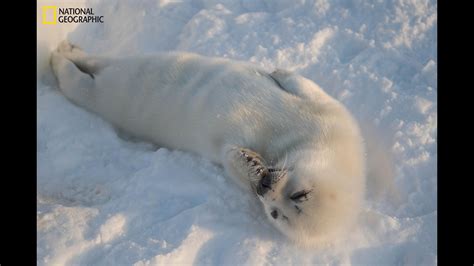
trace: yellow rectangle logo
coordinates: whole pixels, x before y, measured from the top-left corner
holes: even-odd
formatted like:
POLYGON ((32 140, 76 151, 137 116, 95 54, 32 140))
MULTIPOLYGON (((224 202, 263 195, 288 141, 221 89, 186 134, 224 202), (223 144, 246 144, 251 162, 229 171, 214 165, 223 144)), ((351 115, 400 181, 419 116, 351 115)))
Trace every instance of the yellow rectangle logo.
POLYGON ((42 23, 45 24, 53 25, 57 23, 57 6, 43 6, 42 9, 42 23), (51 14, 52 12, 52 19, 49 19, 48 21, 48 15, 51 14))

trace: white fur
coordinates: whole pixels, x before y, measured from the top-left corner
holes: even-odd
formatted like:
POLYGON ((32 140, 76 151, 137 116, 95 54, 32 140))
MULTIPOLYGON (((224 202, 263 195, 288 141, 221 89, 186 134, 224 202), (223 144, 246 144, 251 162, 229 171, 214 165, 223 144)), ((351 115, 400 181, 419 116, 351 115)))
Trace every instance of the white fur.
POLYGON ((255 65, 218 58, 210 58, 188 53, 170 53, 137 57, 107 58, 87 55, 76 47, 64 41, 52 55, 51 63, 61 91, 73 102, 103 117, 118 127, 134 135, 166 147, 194 152, 224 166, 228 174, 246 188, 255 188, 259 180, 242 156, 242 148, 259 157, 258 165, 288 169, 281 172, 281 180, 273 186, 271 191, 259 197, 270 220, 279 230, 297 242, 307 244, 322 243, 334 238, 336 234, 344 231, 356 218, 364 193, 365 172, 362 140, 356 123, 346 109, 313 82, 301 76, 281 70, 269 74, 255 65), (311 190, 305 202, 296 203, 289 198, 293 193, 303 189, 311 190), (278 211, 280 219, 274 219, 270 214, 274 210, 278 211))

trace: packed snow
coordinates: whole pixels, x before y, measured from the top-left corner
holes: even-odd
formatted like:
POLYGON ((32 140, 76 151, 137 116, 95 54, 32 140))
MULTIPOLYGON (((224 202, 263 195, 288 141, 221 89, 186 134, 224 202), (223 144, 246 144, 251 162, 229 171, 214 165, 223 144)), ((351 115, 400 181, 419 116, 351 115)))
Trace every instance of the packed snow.
POLYGON ((354 265, 437 265, 437 2, 428 0, 366 1, 291 0, 189 1, 158 0, 122 1, 108 0, 84 1, 57 1, 39 0, 38 5, 37 160, 37 265, 166 265, 170 264, 257 265, 349 264, 354 265), (368 147, 369 172, 366 199, 356 227, 339 243, 322 249, 305 249, 294 245, 269 225, 256 198, 242 190, 226 177, 221 167, 191 153, 172 150, 130 138, 115 130, 109 123, 71 103, 60 94, 48 68, 48 52, 66 38, 90 53, 115 56, 178 50, 253 62, 271 71, 278 67, 295 71, 314 81, 349 108, 361 124, 368 147), (72 7, 92 7, 95 14, 104 16, 104 24, 41 25, 40 8, 45 5, 72 7))

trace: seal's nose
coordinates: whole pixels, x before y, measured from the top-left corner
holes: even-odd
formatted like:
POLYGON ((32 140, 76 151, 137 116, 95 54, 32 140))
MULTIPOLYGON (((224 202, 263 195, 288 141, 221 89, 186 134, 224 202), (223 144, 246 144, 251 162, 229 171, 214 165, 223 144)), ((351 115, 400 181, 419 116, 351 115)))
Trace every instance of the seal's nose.
POLYGON ((277 210, 273 210, 271 213, 271 216, 275 219, 279 218, 278 217, 278 211, 277 210))
POLYGON ((262 196, 271 189, 272 179, 271 175, 267 174, 268 175, 263 176, 259 182, 257 188, 257 194, 261 196, 262 196))

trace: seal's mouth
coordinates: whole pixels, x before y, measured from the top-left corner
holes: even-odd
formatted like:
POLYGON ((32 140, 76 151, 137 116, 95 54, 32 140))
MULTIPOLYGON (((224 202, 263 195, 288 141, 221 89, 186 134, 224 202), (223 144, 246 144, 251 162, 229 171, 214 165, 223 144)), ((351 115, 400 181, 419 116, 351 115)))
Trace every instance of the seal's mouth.
POLYGON ((264 175, 262 177, 258 182, 256 185, 256 193, 261 196, 264 196, 268 191, 273 189, 276 184, 286 175, 286 170, 282 169, 274 168, 268 168, 268 172, 264 175))

